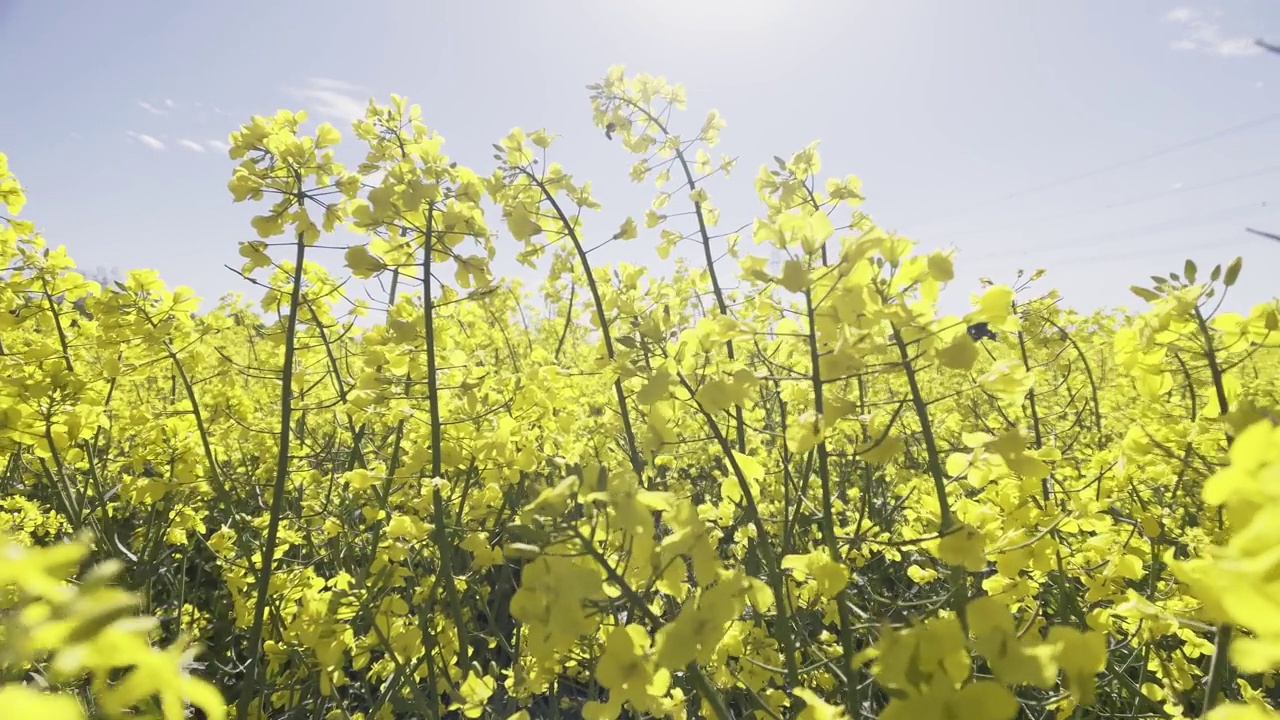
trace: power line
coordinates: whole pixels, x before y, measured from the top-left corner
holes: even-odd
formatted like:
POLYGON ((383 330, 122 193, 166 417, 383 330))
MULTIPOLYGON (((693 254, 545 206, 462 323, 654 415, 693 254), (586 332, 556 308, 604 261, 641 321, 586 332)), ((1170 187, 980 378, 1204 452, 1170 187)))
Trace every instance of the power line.
POLYGON ((1244 180, 1280 172, 1280 166, 1272 166, 1258 170, 1229 177, 1203 184, 1161 191, 1123 201, 1116 202, 1101 206, 1096 206, 1078 211, 1070 211, 993 228, 980 228, 951 232, 946 235, 967 235, 986 232, 1002 232, 1048 222, 1066 219, 1073 219, 1143 203, 1175 195, 1180 195, 1221 186, 1244 180))
POLYGON ((1174 218, 1144 225, 1092 236, 1074 241, 1070 244, 1030 250, 993 252, 977 256, 971 259, 979 261, 1009 255, 1037 255, 1065 251, 1107 243, 1116 240, 1130 239, 1158 233, 1168 230, 1199 227, 1228 219, 1244 211, 1243 217, 1269 208, 1267 201, 1255 202, 1223 208, 1187 217, 1174 218))
POLYGON ((941 220, 967 214, 977 210, 996 205, 1015 199, 1101 175, 1226 137, 1263 125, 1280 120, 1280 113, 1273 113, 1232 127, 1188 139, 1141 155, 1066 177, 1031 187, 988 201, 971 205, 952 213, 943 215, 923 224, 937 223, 941 220))
POLYGON ((1052 272, 1058 268, 1088 263, 1110 262, 1141 257, 1150 257, 1169 253, 1188 252, 1204 249, 1214 249, 1238 246, 1254 242, 1251 238, 1246 237, 1223 241, 1211 241, 1199 240, 1195 242, 1144 248, 1136 250, 1132 249, 1110 253, 1094 253, 1057 260, 1045 268, 1052 272))
POLYGON ((1077 257, 1068 259, 1055 263, 1053 267, 1058 267, 1076 265, 1084 263, 1097 262, 1098 260, 1111 261, 1121 260, 1172 252, 1189 252, 1204 249, 1214 249, 1237 246, 1252 242, 1250 238, 1241 238, 1223 242, 1211 242, 1199 241, 1177 245, 1134 251, 1077 257))

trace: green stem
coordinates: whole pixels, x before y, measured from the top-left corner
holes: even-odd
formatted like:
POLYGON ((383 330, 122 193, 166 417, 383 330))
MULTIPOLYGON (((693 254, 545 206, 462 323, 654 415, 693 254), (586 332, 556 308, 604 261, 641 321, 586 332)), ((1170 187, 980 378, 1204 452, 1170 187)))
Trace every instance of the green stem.
MULTIPOLYGON (((1206 689, 1203 712, 1207 713, 1217 704, 1219 697, 1227 686, 1230 673, 1229 653, 1233 634, 1233 626, 1229 623, 1222 623, 1217 627, 1213 655, 1210 666, 1206 689)), ((1226 415, 1229 411, 1229 404, 1224 384, 1223 373, 1206 319, 1198 305, 1193 312, 1205 346, 1206 359, 1214 387, 1216 399, 1218 403, 1220 415, 1226 415)), ((1233 436, 1228 432, 1227 443, 1229 449, 1234 439, 1233 436)))
MULTIPOLYGON (((436 359, 436 340, 434 330, 434 305, 432 297, 432 253, 434 206, 428 209, 422 261, 423 281, 424 328, 426 349, 428 404, 430 423, 431 472, 433 482, 442 475, 442 429, 436 359)), ((450 608, 458 638, 458 665, 465 674, 468 663, 469 650, 466 639, 466 628, 454 578, 452 561, 455 547, 449 542, 441 488, 436 486, 432 493, 435 536, 446 600, 450 608)))
MULTIPOLYGON (((714 262, 714 258, 711 247, 711 240, 701 201, 694 201, 694 213, 696 218, 703 251, 703 257, 719 313, 727 318, 730 313, 714 262)), ((734 408, 735 427, 737 451, 746 454, 745 418, 742 406, 736 404, 734 408)), ((657 116, 630 98, 623 96, 618 99, 630 105, 643 115, 660 130, 664 137, 672 137, 665 123, 657 116)), ((675 153, 685 178, 688 189, 692 193, 698 187, 683 148, 677 144, 675 153)), ((726 339, 725 344, 728 359, 732 363, 736 358, 735 349, 732 339, 726 339)))
MULTIPOLYGON (((952 531, 954 520, 950 507, 945 483, 946 479, 929 416, 927 403, 923 396, 909 352, 896 323, 890 327, 909 386, 913 406, 920 424, 927 455, 927 465, 935 487, 940 512, 939 535, 952 531)), ((951 604, 961 625, 967 627, 964 611, 964 606, 967 600, 967 576, 963 567, 952 565, 949 573, 951 604)))
MULTIPOLYGON (((848 587, 842 589, 834 599, 837 606, 842 653, 845 666, 845 702, 847 711, 856 713, 862 704, 858 672, 854 664, 856 650, 852 628, 853 620, 844 597, 848 587)), ((816 446, 817 456, 817 465, 822 497, 822 532, 827 550, 832 562, 839 566, 847 564, 840 554, 835 524, 828 448, 824 438, 821 434, 816 446)), ((815 412, 820 423, 824 410, 824 384, 822 379, 816 327, 815 307, 811 290, 806 289, 804 293, 808 323, 808 348, 810 356, 811 382, 815 412)))
POLYGON ((286 324, 281 387, 279 444, 267 532, 259 569, 253 620, 249 634, 248 650, 250 654, 246 665, 236 713, 237 720, 247 720, 250 705, 258 689, 262 665, 262 639, 267 597, 278 539, 285 487, 289 471, 293 389, 292 384, 294 366, 298 311, 301 305, 303 273, 306 246, 300 232, 296 240, 296 254, 292 284, 290 312, 286 324))
POLYGON ((1216 706, 1226 687, 1230 668, 1229 656, 1230 646, 1233 634, 1233 626, 1225 623, 1218 626, 1214 646, 1214 652, 1211 662, 1206 687, 1204 706, 1201 716, 1205 715, 1216 706))
MULTIPOLYGON (((654 627, 660 626, 660 620, 654 613, 644 599, 604 556, 597 550, 592 541, 581 532, 576 532, 577 539, 582 544, 583 548, 605 572, 610 581, 614 583, 633 608, 640 614, 654 627)), ((714 717, 718 720, 733 720, 733 716, 723 698, 695 659, 684 668, 695 688, 712 707, 714 717)))
MULTIPOLYGON (((695 398, 695 404, 724 455, 742 493, 747 519, 755 528, 761 561, 766 567, 768 582, 774 595, 778 613, 779 642, 782 647, 787 667, 788 683, 793 686, 799 683, 799 670, 795 655, 795 646, 785 581, 779 561, 770 542, 769 535, 751 487, 727 437, 714 418, 695 398)), ((677 377, 691 397, 695 397, 695 390, 681 372, 677 377)))
MULTIPOLYGON (((607 356, 612 362, 616 357, 611 331, 604 307, 603 300, 596 281, 586 252, 572 224, 548 187, 529 170, 521 169, 528 179, 535 184, 555 213, 566 235, 574 247, 588 284, 607 356)), ((639 450, 626 401, 626 395, 621 378, 614 381, 615 398, 618 405, 628 448, 629 459, 639 482, 643 483, 644 463, 639 450)))

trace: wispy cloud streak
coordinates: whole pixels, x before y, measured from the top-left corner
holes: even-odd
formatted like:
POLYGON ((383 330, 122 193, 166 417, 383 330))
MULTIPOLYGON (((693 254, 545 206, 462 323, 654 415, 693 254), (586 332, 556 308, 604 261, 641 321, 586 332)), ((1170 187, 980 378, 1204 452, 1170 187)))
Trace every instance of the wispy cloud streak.
POLYGON ((308 104, 307 108, 317 114, 332 120, 347 122, 363 117, 367 107, 368 93, 358 86, 339 80, 327 78, 308 78, 302 88, 288 88, 290 93, 308 104))
POLYGON ((127 131, 127 136, 154 150, 161 151, 166 150, 166 145, 160 140, 153 136, 132 131, 127 131))
POLYGON ((1230 35, 1224 31, 1218 21, 1222 12, 1216 11, 1208 13, 1195 8, 1183 6, 1173 9, 1163 17, 1166 23, 1180 27, 1182 31, 1182 37, 1175 39, 1171 45, 1174 50, 1199 52, 1227 58, 1254 55, 1262 51, 1253 38, 1230 35))
POLYGON ((148 112, 155 115, 167 115, 168 111, 157 107, 146 101, 137 101, 137 105, 148 112))

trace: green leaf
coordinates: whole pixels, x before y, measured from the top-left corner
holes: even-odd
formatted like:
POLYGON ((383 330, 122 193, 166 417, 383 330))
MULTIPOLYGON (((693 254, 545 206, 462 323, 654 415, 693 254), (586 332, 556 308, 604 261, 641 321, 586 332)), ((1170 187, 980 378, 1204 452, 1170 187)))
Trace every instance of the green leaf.
POLYGON ((504 546, 503 551, 505 557, 516 560, 530 560, 535 558, 541 554, 541 548, 535 545, 524 543, 509 543, 504 546))
POLYGON ((1237 256, 1228 266, 1223 279, 1224 286, 1229 287, 1233 286, 1237 280, 1242 266, 1242 257, 1237 256))
POLYGON ((1184 266, 1184 271, 1183 273, 1189 283, 1196 283, 1197 265, 1190 259, 1186 259, 1184 266))
POLYGON ((971 369, 978 357, 977 345, 975 341, 965 333, 961 333, 949 344, 938 351, 938 360, 941 365, 950 369, 965 370, 971 369))
POLYGON ((316 143, 316 148, 323 148, 335 145, 340 142, 340 132, 328 122, 322 124, 317 128, 316 143))
POLYGON ((1153 302, 1159 298, 1160 294, 1152 290, 1135 285, 1130 288, 1131 292, 1148 302, 1153 302))
POLYGON ((796 293, 800 292, 808 287, 810 282, 810 276, 807 268, 799 260, 789 259, 784 263, 782 275, 778 279, 779 284, 789 291, 796 293))
POLYGON ((1220 263, 1214 266, 1211 272, 1210 279, 1211 282, 1215 282, 1221 277, 1222 271, 1222 267, 1220 263))
POLYGON ((1011 314, 1015 293, 1011 287, 1001 285, 992 287, 985 292, 979 300, 979 316, 990 323, 997 324, 1001 323, 1011 314))

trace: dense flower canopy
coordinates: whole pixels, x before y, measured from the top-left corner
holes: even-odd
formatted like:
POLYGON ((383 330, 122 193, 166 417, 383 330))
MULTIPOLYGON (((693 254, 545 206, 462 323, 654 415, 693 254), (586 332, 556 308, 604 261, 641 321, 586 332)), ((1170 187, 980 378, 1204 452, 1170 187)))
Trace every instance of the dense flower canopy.
POLYGON ((592 188, 556 161, 553 133, 515 129, 495 145, 494 167, 477 171, 450 158, 416 106, 395 95, 349 128, 367 152, 353 169, 333 157, 344 132, 325 123, 305 133, 305 112, 255 117, 230 137, 232 199, 260 204, 239 270, 261 300, 229 296, 205 313, 192 293, 142 269, 107 287, 84 276, 21 215, 24 191, 0 154, 0 255, 7 270, 0 284, 0 529, 4 534, 0 704, 24 717, 182 717, 190 704, 208 717, 427 718, 941 718, 1006 720, 1015 717, 1277 717, 1268 705, 1280 659, 1280 436, 1272 409, 1280 405, 1280 304, 1226 313, 1220 303, 1242 271, 1239 258, 1203 275, 1193 263, 1135 290, 1144 311, 1075 313, 1034 273, 978 287, 963 317, 939 312, 939 291, 954 278, 951 252, 921 252, 865 215, 857 177, 825 177, 816 143, 758 170, 759 218, 726 232, 709 190, 736 162, 713 154, 726 121, 716 112, 688 126, 681 86, 614 68, 589 90, 594 123, 632 159, 630 178, 658 186, 652 204, 605 238, 588 231, 592 188), (598 264, 601 242, 654 242, 662 258, 681 245, 703 258, 662 277, 632 263, 598 264), (347 283, 318 262, 340 229, 361 238, 339 251, 352 277, 384 287, 384 303, 351 303, 347 283), (501 252, 545 273, 534 293, 494 276, 489 264, 501 252))

